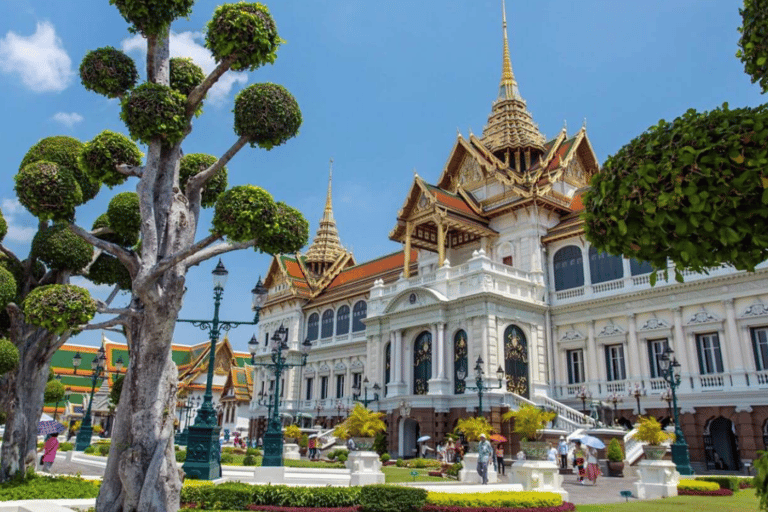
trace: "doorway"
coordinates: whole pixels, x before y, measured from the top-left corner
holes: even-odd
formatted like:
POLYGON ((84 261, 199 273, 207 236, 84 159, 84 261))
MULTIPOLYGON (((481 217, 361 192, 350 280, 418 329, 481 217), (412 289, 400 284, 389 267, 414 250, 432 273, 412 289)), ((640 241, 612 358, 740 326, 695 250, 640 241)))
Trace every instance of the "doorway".
POLYGON ((417 440, 420 435, 420 428, 418 423, 416 420, 409 418, 402 418, 400 424, 398 452, 398 456, 404 458, 411 458, 416 457, 418 453, 417 444, 417 440))
POLYGON ((739 453, 738 442, 733 422, 730 420, 721 416, 709 421, 705 429, 704 434, 705 453, 707 469, 720 470, 737 471, 741 469, 741 462, 739 453))

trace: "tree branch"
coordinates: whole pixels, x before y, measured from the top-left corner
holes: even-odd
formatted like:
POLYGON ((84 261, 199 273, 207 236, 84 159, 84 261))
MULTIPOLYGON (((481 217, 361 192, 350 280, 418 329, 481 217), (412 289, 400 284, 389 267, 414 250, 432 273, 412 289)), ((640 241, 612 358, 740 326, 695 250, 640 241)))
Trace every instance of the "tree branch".
POLYGON ((114 285, 113 289, 107 299, 104 301, 106 305, 110 305, 111 303, 117 295, 120 290, 120 288, 118 284, 114 285))
POLYGON ((98 238, 89 232, 73 224, 69 224, 72 231, 95 247, 114 255, 127 267, 131 275, 135 275, 138 268, 139 262, 134 254, 118 245, 98 238))
POLYGON ((241 136, 217 161, 205 170, 190 177, 187 183, 186 192, 187 197, 191 205, 196 205, 200 200, 201 195, 199 193, 204 185, 212 176, 226 165, 248 141, 248 137, 241 136))
POLYGON ((21 260, 10 250, 1 244, 0 245, 0 251, 10 259, 14 261, 18 264, 21 265, 21 260))
POLYGON ((220 62, 214 70, 205 78, 203 82, 192 90, 189 95, 186 110, 186 114, 187 118, 191 119, 198 107, 205 97, 207 93, 223 74, 229 70, 236 57, 230 56, 220 62))
POLYGON ((119 164, 115 166, 117 171, 118 172, 127 176, 133 176, 141 178, 143 174, 144 168, 143 166, 130 166, 126 164, 119 164))
POLYGON ((191 255, 183 261, 187 269, 211 258, 225 253, 255 246, 255 240, 250 241, 235 243, 225 242, 203 250, 191 255))
POLYGON ((160 260, 147 274, 146 279, 151 280, 159 277, 167 270, 180 262, 186 258, 207 247, 222 237, 219 235, 213 234, 195 243, 185 250, 176 253, 167 258, 160 260))
POLYGON ((126 328, 128 327, 128 319, 121 315, 112 319, 102 322, 94 324, 87 324, 83 326, 79 327, 79 329, 84 331, 91 330, 97 330, 106 329, 117 326, 122 326, 126 328))

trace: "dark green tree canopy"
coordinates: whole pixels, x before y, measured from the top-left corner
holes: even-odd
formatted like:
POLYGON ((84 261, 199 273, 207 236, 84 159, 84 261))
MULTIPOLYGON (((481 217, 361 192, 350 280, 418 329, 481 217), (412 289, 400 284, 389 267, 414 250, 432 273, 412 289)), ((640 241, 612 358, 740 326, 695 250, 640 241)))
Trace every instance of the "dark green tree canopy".
POLYGON ((133 139, 149 144, 155 138, 162 139, 165 144, 174 144, 182 139, 187 123, 185 115, 186 105, 186 96, 174 90, 170 87, 150 82, 145 82, 131 91, 122 101, 121 119, 125 122, 133 139))
POLYGON ((141 218, 138 193, 133 192, 123 192, 114 196, 108 205, 107 216, 109 223, 109 227, 116 233, 127 239, 133 236, 140 231, 141 225, 141 218))
POLYGON ((132 281, 129 271, 125 267, 117 258, 105 253, 101 253, 96 259, 90 267, 87 277, 93 282, 97 284, 118 285, 121 290, 130 290, 132 281))
POLYGON ((4 309, 11 301, 13 301, 17 293, 17 283, 12 273, 3 266, 0 266, 0 309, 4 309))
POLYGON ((80 166, 93 181, 103 183, 111 188, 125 182, 128 176, 116 170, 116 166, 122 164, 130 166, 141 166, 143 154, 132 140, 121 134, 109 130, 105 130, 84 145, 78 160, 80 166))
POLYGON ((134 87, 138 79, 138 72, 134 61, 123 52, 109 46, 88 52, 82 61, 79 70, 82 84, 86 89, 103 95, 109 98, 115 98, 121 96, 134 87))
POLYGON ((293 96, 283 86, 270 83, 253 84, 242 90, 236 97, 234 110, 235 116, 235 133, 242 137, 247 137, 251 145, 257 145, 268 150, 275 146, 279 146, 297 134, 302 122, 302 116, 298 104, 293 96))
POLYGON ((751 270, 768 257, 768 231, 755 227, 765 225, 768 218, 768 106, 729 110, 726 103, 722 108, 701 114, 692 109, 670 123, 662 120, 608 158, 601 171, 594 176, 584 199, 586 236, 598 250, 650 262, 656 269, 666 269, 668 257, 677 267, 700 271, 726 263, 743 270, 751 270))
POLYGON ((0 241, 1 243, 4 239, 7 233, 8 229, 8 225, 1 211, 0 212, 0 241))
POLYGON ((753 83, 759 82, 763 93, 768 92, 768 0, 744 0, 744 6, 740 11, 743 23, 739 30, 742 35, 739 41, 740 50, 736 53, 744 65, 746 73, 750 76, 753 83))
POLYGON ((57 223, 37 231, 32 243, 32 256, 42 261, 50 268, 57 270, 70 270, 76 272, 86 267, 93 257, 93 246, 71 231, 67 223, 57 223))
MULTIPOLYGON (((180 161, 180 174, 179 181, 182 192, 186 192, 186 186, 187 182, 190 177, 203 171, 215 163, 218 159, 213 156, 200 153, 185 154, 180 161)), ((204 207, 210 207, 214 205, 218 197, 226 190, 228 173, 225 166, 212 176, 205 184, 202 193, 201 205, 204 207)))
POLYGON ((59 381, 54 379, 47 382, 44 395, 44 401, 47 403, 59 402, 59 401, 63 400, 66 392, 65 386, 59 381))
POLYGON ((271 233, 276 216, 277 208, 271 195, 262 188, 251 185, 235 186, 223 193, 216 202, 214 217, 212 222, 215 232, 236 242, 258 239, 271 233))
POLYGON ((98 238, 125 247, 134 247, 138 241, 139 235, 138 231, 125 235, 114 232, 110 226, 108 214, 106 212, 98 217, 94 222, 92 228, 94 230, 105 228, 112 230, 113 232, 97 235, 98 238))
POLYGON ((32 325, 46 329, 51 332, 59 335, 70 329, 74 329, 89 322, 96 313, 96 304, 88 292, 83 288, 73 285, 47 285, 36 288, 29 293, 23 302, 23 310, 26 322, 32 325))
POLYGON ((110 4, 115 5, 121 14, 128 23, 132 24, 135 30, 147 36, 153 36, 160 35, 174 19, 189 16, 195 0, 110 0, 110 4))
POLYGON ((52 136, 43 139, 30 148, 22 160, 19 170, 34 162, 52 162, 71 173, 81 189, 82 197, 78 205, 93 199, 99 191, 99 183, 91 181, 85 172, 81 170, 78 164, 78 158, 83 148, 83 143, 71 137, 65 136, 52 136))
POLYGON ((14 369, 18 365, 19 359, 19 352, 17 347, 9 340, 3 337, 0 341, 0 375, 4 374, 14 369))
POLYGON ((276 26, 267 7, 259 3, 240 2, 221 5, 217 8, 208 24, 206 38, 206 47, 211 50, 217 62, 228 60, 232 60, 231 69, 235 71, 247 70, 251 71, 267 63, 274 63, 278 46, 282 42, 278 35, 276 26))
POLYGON ((15 176, 15 190, 18 200, 28 211, 41 220, 70 220, 74 218, 75 207, 82 202, 82 192, 70 169, 63 168, 53 162, 39 161, 24 166, 15 176))
POLYGON ((299 211, 282 202, 276 203, 276 211, 275 220, 270 233, 260 238, 255 248, 256 249, 269 254, 287 254, 294 253, 301 249, 307 243, 309 235, 309 224, 299 211))
POLYGON ((205 78, 203 71, 199 66, 195 64, 191 58, 184 58, 176 57, 170 59, 170 84, 171 88, 186 96, 196 87, 202 83, 205 78))

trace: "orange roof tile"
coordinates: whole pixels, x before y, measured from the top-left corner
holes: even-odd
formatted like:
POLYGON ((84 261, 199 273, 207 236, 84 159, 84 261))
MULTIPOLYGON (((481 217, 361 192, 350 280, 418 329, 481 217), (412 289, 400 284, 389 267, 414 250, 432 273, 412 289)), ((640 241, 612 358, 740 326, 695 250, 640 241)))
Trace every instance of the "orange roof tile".
MULTIPOLYGON (((351 282, 368 278, 377 274, 404 267, 404 251, 400 251, 383 257, 348 268, 343 271, 337 276, 333 280, 326 289, 330 289, 351 282)), ((415 250, 411 250, 411 262, 417 261, 418 252, 415 250)))
POLYGON ((437 201, 444 205, 471 216, 473 217, 477 217, 477 215, 468 204, 467 205, 463 198, 445 191, 432 185, 428 185, 429 189, 435 194, 437 201))
POLYGON ((577 192, 572 199, 569 208, 573 211, 580 211, 584 210, 583 199, 583 192, 577 192))
POLYGON ((576 138, 572 138, 563 142, 558 148, 552 158, 546 170, 553 170, 560 166, 562 162, 568 154, 576 138))

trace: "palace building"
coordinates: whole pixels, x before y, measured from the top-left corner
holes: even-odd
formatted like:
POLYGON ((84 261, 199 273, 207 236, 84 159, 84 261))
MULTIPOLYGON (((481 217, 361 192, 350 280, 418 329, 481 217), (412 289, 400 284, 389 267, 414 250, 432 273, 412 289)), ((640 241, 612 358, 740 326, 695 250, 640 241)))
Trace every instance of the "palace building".
MULTIPOLYGON (((306 253, 274 256, 265 283, 269 293, 262 311, 256 359, 268 360, 271 336, 281 325, 288 329, 289 347, 296 352, 305 338, 313 342, 307 366, 283 374, 281 410, 329 427, 342 419, 355 400, 374 400, 368 407, 387 413, 389 451, 400 456, 413 456, 418 436, 429 435, 435 443, 451 432, 459 418, 483 412, 513 444, 518 441, 500 421, 501 413, 531 402, 558 412, 557 426, 569 432, 591 425, 583 411, 590 406, 606 421, 634 422, 639 412, 669 421, 667 386, 660 375, 657 356, 668 346, 682 365, 682 382, 678 391, 682 426, 695 467, 737 470, 768 444, 768 272, 763 264, 752 274, 725 267, 711 269, 708 275, 684 272, 685 283, 662 281, 651 287, 649 265, 596 251, 584 237, 581 194, 599 165, 584 127, 569 135, 565 128, 552 139, 545 138, 534 121, 513 73, 504 15, 502 78, 482 135, 458 136, 443 170, 415 177, 389 236, 404 249, 361 264, 343 246, 333 216, 330 177, 325 209, 316 235, 306 253), (478 395, 476 367, 482 368, 485 393, 478 395)), ((254 368, 251 436, 260 436, 266 427, 267 404, 255 395, 266 396, 275 385, 268 370, 254 368)))

